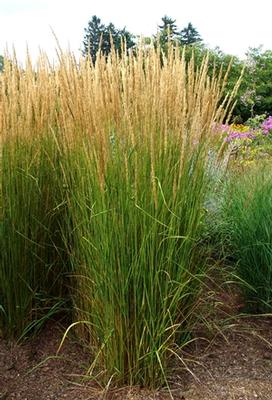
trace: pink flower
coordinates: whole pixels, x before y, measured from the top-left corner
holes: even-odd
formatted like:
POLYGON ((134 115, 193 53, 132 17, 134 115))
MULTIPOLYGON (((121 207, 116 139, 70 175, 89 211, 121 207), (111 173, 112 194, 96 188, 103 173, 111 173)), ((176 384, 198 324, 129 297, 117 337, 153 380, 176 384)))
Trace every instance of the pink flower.
POLYGON ((263 133, 264 135, 268 135, 272 129, 272 116, 270 116, 263 122, 261 128, 262 126, 263 133))

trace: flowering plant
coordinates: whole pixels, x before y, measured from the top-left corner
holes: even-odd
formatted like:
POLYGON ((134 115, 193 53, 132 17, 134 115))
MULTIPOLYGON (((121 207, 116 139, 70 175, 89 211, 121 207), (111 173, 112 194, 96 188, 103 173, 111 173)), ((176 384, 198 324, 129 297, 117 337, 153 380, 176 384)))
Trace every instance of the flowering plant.
POLYGON ((224 137, 224 141, 230 146, 230 150, 232 157, 240 164, 247 164, 252 163, 259 159, 272 158, 272 116, 266 117, 264 114, 250 119, 244 124, 232 124, 228 125, 226 124, 216 127, 216 132, 219 132, 224 137))
POLYGON ((264 135, 272 134, 272 116, 270 116, 262 123, 261 127, 264 135))

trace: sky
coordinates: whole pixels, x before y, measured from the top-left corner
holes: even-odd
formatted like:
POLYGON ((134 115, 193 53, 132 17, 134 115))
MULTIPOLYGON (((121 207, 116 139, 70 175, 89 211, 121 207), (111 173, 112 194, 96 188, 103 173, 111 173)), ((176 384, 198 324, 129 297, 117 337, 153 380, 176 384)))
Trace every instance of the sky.
POLYGON ((84 35, 84 29, 93 15, 97 15, 107 25, 110 21, 118 28, 126 27, 133 34, 148 36, 155 34, 162 18, 165 14, 176 20, 177 27, 182 30, 190 21, 198 31, 206 44, 212 48, 219 46, 222 51, 244 58, 245 54, 249 47, 257 47, 262 44, 264 49, 272 49, 272 0, 266 0, 207 0, 138 0, 134 1, 124 0, 0 0, 0 54, 4 54, 6 47, 10 51, 14 45, 19 60, 24 61, 27 45, 31 56, 35 59, 39 52, 39 48, 47 52, 49 58, 55 58, 56 40, 51 30, 53 30, 63 49, 70 49, 77 55, 79 55, 84 35))

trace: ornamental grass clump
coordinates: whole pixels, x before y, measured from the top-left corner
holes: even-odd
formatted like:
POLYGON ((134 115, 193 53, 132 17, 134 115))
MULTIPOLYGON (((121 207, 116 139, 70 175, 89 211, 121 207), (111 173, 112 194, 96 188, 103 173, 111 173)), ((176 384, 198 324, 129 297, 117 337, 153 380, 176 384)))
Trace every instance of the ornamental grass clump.
POLYGON ((133 384, 156 386, 165 382, 169 358, 191 338, 192 329, 198 318, 196 311, 208 264, 201 254, 198 243, 204 216, 203 204, 207 189, 207 166, 211 127, 214 120, 222 121, 224 112, 219 106, 223 88, 215 76, 210 80, 207 75, 208 59, 204 61, 197 73, 193 61, 186 65, 183 56, 173 50, 162 64, 160 54, 154 50, 146 54, 142 52, 119 59, 113 52, 107 60, 100 56, 92 69, 85 62, 78 68, 62 63, 61 78, 66 83, 63 108, 66 112, 63 128, 70 133, 74 126, 73 140, 69 140, 63 166, 65 173, 69 214, 67 229, 71 234, 72 249, 74 318, 79 334, 87 340, 96 355, 88 373, 105 382, 110 380, 133 384), (80 122, 80 130, 76 129, 74 120, 80 122))
POLYGON ((66 256, 61 241, 60 221, 63 215, 62 201, 59 193, 60 151, 49 127, 53 113, 50 95, 50 79, 44 79, 44 68, 36 74, 29 61, 25 70, 20 69, 15 60, 5 63, 5 72, 0 77, 0 117, 1 147, 0 170, 1 175, 0 210, 0 317, 1 331, 5 334, 19 338, 24 336, 34 329, 38 328, 64 305, 65 289, 63 285, 64 270, 63 264, 67 270, 66 256))
MULTIPOLYGON (((197 307, 204 282, 207 264, 198 245, 204 214, 204 201, 208 185, 206 169, 212 137, 210 133, 214 122, 221 123, 232 104, 232 96, 222 100, 226 79, 214 72, 212 79, 208 75, 208 58, 196 69, 193 58, 188 64, 179 49, 171 48, 166 59, 158 49, 138 50, 119 57, 114 51, 106 57, 98 54, 95 66, 87 59, 76 61, 72 55, 59 54, 59 63, 53 68, 43 55, 36 69, 29 62, 25 71, 12 67, 3 74, 0 105, 2 113, 1 132, 5 132, 3 149, 12 142, 23 141, 25 148, 18 145, 7 169, 2 167, 2 203, 1 222, 6 227, 1 264, 1 276, 7 276, 5 285, 1 279, 0 290, 4 297, 3 314, 13 318, 16 302, 12 303, 12 293, 19 284, 31 293, 19 319, 33 311, 33 297, 41 290, 39 280, 43 281, 43 292, 51 295, 51 282, 57 282, 54 294, 59 300, 64 292, 72 302, 72 327, 88 343, 92 359, 88 374, 105 383, 110 381, 154 387, 165 382, 169 358, 190 339, 193 327, 198 319, 197 307), (19 190, 15 189, 11 174, 16 174, 19 190)), ((8 159, 3 150, 2 165, 8 159)))
POLYGON ((2 208, 1 223, 0 290, 1 296, 2 328, 5 333, 18 337, 23 336, 33 328, 37 328, 64 304, 62 278, 64 272, 61 265, 64 255, 61 240, 59 222, 62 212, 57 201, 56 182, 57 177, 56 164, 53 168, 51 163, 55 161, 49 158, 54 156, 54 150, 50 141, 38 143, 34 140, 29 143, 15 138, 11 141, 3 143, 1 172, 2 176, 2 189, 1 196, 2 208))
POLYGON ((245 311, 260 313, 272 312, 272 231, 270 222, 272 210, 272 177, 270 167, 266 164, 261 166, 259 162, 257 166, 248 170, 247 173, 239 176, 233 176, 228 183, 228 188, 225 195, 224 218, 226 228, 228 233, 231 256, 235 264, 235 269, 245 300, 245 311))

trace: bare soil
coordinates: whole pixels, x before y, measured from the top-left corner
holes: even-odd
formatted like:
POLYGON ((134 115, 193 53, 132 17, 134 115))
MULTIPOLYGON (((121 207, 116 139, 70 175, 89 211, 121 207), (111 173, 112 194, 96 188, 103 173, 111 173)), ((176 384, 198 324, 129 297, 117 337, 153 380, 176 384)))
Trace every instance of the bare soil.
MULTIPOLYGON (((175 362, 175 371, 170 379, 173 399, 178 400, 251 400, 255 399, 266 400, 272 400, 272 318, 256 318, 246 319, 240 318, 230 323, 209 342, 205 339, 200 339, 193 343, 189 349, 181 354, 184 361, 175 362)), ((171 398, 167 389, 162 389, 152 392, 137 387, 129 388, 102 388, 92 381, 82 383, 80 377, 85 373, 90 361, 88 354, 80 345, 71 338, 66 341, 58 357, 56 357, 56 351, 62 338, 63 332, 59 324, 50 323, 36 338, 19 345, 14 342, 0 339, 0 400, 9 399, 36 400, 40 399, 71 400, 92 400, 96 399, 115 400, 139 400, 144 399, 165 400, 171 398)))

